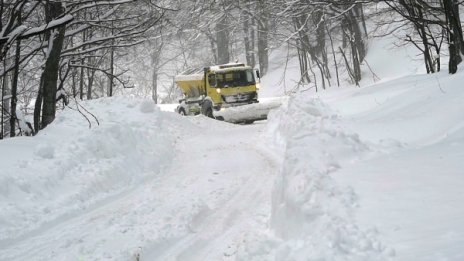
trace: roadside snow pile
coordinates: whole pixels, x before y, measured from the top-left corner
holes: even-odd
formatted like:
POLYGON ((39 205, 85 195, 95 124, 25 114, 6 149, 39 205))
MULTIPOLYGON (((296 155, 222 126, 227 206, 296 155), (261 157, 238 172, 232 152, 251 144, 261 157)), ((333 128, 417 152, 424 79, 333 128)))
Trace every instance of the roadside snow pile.
POLYGON ((152 102, 125 98, 113 98, 111 99, 101 99, 83 103, 84 107, 79 106, 80 110, 85 114, 89 122, 76 110, 66 109, 58 115, 54 123, 33 138, 21 137, 2 141, 0 148, 0 164, 2 168, 0 172, 0 235, 0 246, 55 225, 64 220, 84 211, 90 211, 106 200, 116 197, 153 178, 161 172, 166 162, 170 162, 171 154, 171 135, 163 122, 164 115, 152 102), (89 112, 97 117, 99 125, 89 112))
POLYGON ((370 147, 360 140, 357 134, 347 133, 341 125, 338 117, 324 104, 319 99, 307 98, 301 95, 291 98, 288 105, 270 115, 268 130, 276 139, 275 143, 284 150, 284 161, 279 175, 274 186, 272 197, 271 231, 273 235, 263 242, 256 244, 248 244, 239 255, 244 260, 266 258, 278 260, 383 260, 395 252, 383 246, 376 238, 376 230, 364 231, 359 228, 351 214, 356 204, 356 195, 349 189, 340 188, 333 179, 330 174, 343 166, 357 161, 370 153, 370 147))
POLYGON ((461 248, 464 244, 464 194, 461 190, 464 186, 464 87, 464 66, 458 73, 451 75, 446 71, 429 75, 411 75, 363 88, 350 88, 343 92, 334 88, 330 91, 319 94, 322 100, 328 104, 340 114, 345 126, 349 126, 359 134, 363 141, 370 141, 374 144, 371 148, 381 153, 336 172, 333 176, 336 181, 351 187, 356 191, 360 207, 356 211, 357 223, 367 227, 375 225, 383 242, 395 250, 397 260, 464 260, 464 252, 461 248))

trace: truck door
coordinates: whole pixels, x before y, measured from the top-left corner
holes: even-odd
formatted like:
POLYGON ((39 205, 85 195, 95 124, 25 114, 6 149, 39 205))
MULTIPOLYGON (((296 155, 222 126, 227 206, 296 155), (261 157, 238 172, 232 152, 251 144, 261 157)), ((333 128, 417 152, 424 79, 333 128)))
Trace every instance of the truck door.
POLYGON ((212 99, 215 104, 221 104, 222 102, 221 93, 221 89, 217 86, 217 82, 216 75, 217 74, 211 73, 208 76, 208 88, 207 86, 208 93, 207 95, 212 99))

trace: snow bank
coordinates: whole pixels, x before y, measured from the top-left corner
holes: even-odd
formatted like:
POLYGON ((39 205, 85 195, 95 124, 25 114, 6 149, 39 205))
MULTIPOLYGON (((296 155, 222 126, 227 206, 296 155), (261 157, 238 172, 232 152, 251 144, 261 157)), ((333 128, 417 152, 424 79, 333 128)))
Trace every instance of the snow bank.
POLYGON ((461 247, 464 243, 464 212, 462 206, 464 202, 463 186, 464 162, 464 107, 463 70, 451 76, 445 71, 431 75, 410 75, 387 82, 383 82, 369 87, 340 91, 321 93, 320 98, 339 113, 345 124, 359 134, 362 140, 381 144, 372 144, 371 149, 385 152, 337 172, 333 177, 340 183, 353 187, 357 194, 360 207, 356 211, 357 221, 365 226, 374 226, 379 230, 382 241, 394 248, 397 260, 464 260, 464 253, 461 247))
POLYGON ((0 166, 0 210, 0 246, 56 224, 63 220, 83 211, 90 211, 106 200, 117 197, 161 173, 166 162, 170 162, 172 133, 163 120, 166 116, 150 101, 134 100, 123 98, 111 98, 82 103, 85 108, 79 107, 90 123, 77 110, 67 109, 60 113, 52 124, 33 138, 23 137, 5 140, 0 143, 0 166), (89 112, 95 115, 99 121, 99 125, 89 112))
POLYGON ((356 195, 348 188, 342 188, 335 183, 330 174, 343 166, 354 162, 370 153, 370 147, 360 140, 357 134, 350 133, 340 126, 339 119, 320 99, 306 98, 301 94, 299 96, 291 98, 288 105, 270 115, 268 130, 284 153, 284 162, 276 181, 272 195, 272 210, 270 226, 273 235, 258 243, 251 243, 241 250, 240 258, 244 260, 256 259, 295 260, 382 260, 393 254, 393 250, 384 247, 376 238, 375 230, 365 231, 359 228, 351 214, 356 203, 356 195))

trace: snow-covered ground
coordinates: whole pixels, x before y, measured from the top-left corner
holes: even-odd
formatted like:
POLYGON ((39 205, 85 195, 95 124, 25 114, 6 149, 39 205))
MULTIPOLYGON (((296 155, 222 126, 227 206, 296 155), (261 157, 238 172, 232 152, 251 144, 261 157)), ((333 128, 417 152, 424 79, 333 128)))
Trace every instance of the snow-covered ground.
POLYGON ((100 125, 87 113, 93 127, 76 111, 64 110, 52 125, 37 136, 8 139, 1 142, 0 203, 0 260, 167 260, 402 260, 463 260, 464 214, 463 206, 464 166, 464 90, 459 84, 464 81, 464 72, 453 76, 442 73, 430 76, 424 75, 409 76, 361 88, 334 88, 316 95, 304 92, 292 98, 281 108, 272 112, 268 121, 247 125, 234 125, 202 117, 182 117, 171 112, 160 111, 151 101, 123 98, 102 99, 84 103, 84 107, 98 118, 100 125))
POLYGON ((464 80, 464 72, 451 76, 444 72, 436 75, 408 76, 395 80, 349 92, 342 96, 337 92, 321 95, 321 99, 325 101, 339 112, 346 127, 355 130, 361 138, 370 144, 371 150, 382 151, 377 155, 336 172, 334 176, 338 182, 353 187, 359 198, 359 207, 357 217, 360 223, 376 227, 381 232, 384 243, 395 248, 399 260, 464 260, 464 211, 462 207, 464 200, 462 190, 464 184, 464 90, 461 85, 464 80))
MULTIPOLYGON (((371 73, 365 67, 362 87, 332 87, 322 92, 303 91, 283 101, 282 107, 271 112, 268 120, 248 125, 235 125, 202 117, 182 117, 172 112, 176 105, 155 106, 151 101, 120 97, 83 102, 79 112, 69 109, 60 112, 56 120, 36 137, 20 137, 0 141, 0 260, 389 260, 464 260, 464 192, 464 87, 464 67, 454 76, 444 72, 432 75, 420 75, 419 63, 409 63, 410 50, 388 49, 388 40, 372 42, 367 59, 379 78, 374 84, 371 73)), ((261 82, 261 97, 276 97, 292 90, 298 74, 297 61, 285 62, 286 53, 274 52, 271 57, 270 73, 261 82)))
POLYGON ((84 103, 84 107, 97 116, 100 126, 93 120, 90 130, 85 119, 77 111, 65 110, 52 125, 35 138, 20 138, 3 141, 0 148, 3 169, 0 176, 1 191, 0 236, 0 260, 127 260, 139 258, 143 260, 216 260, 229 256, 233 258, 245 234, 251 231, 265 230, 270 209, 270 192, 278 167, 273 153, 265 148, 265 142, 260 135, 265 125, 237 126, 212 120, 203 116, 189 118, 158 110, 151 101, 118 98, 100 100, 84 103))

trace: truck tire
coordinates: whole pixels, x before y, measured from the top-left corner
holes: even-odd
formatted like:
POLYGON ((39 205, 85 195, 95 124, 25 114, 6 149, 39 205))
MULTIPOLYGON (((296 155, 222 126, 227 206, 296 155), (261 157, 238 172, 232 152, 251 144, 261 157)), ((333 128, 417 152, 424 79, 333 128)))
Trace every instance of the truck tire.
POLYGON ((212 108, 210 107, 211 108, 207 108, 206 113, 205 115, 210 118, 214 118, 212 108))
POLYGON ((212 102, 208 100, 207 100, 203 102, 201 109, 201 113, 206 116, 210 118, 214 118, 213 113, 212 102))
POLYGON ((180 108, 178 112, 180 115, 185 116, 186 116, 186 113, 184 108, 180 108))

